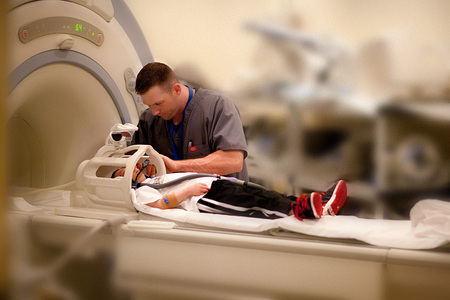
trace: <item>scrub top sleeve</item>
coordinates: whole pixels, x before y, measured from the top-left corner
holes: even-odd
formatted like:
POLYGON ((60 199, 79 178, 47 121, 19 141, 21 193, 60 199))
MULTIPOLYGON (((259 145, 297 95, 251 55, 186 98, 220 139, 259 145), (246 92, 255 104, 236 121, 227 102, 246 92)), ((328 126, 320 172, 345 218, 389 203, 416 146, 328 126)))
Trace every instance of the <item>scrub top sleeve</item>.
POLYGON ((223 101, 219 101, 215 107, 213 114, 214 116, 213 121, 212 132, 214 144, 214 148, 217 150, 240 150, 244 151, 244 157, 247 157, 247 145, 242 123, 240 118, 240 114, 237 107, 231 100, 227 101, 224 99, 223 101))

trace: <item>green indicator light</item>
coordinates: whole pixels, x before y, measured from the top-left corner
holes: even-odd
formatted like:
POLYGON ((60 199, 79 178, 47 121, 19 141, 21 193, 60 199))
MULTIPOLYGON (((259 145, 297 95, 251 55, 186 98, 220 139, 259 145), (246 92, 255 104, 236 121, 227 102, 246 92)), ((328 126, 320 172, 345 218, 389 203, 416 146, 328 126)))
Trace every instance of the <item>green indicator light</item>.
POLYGON ((94 32, 92 32, 92 36, 94 36, 94 32))

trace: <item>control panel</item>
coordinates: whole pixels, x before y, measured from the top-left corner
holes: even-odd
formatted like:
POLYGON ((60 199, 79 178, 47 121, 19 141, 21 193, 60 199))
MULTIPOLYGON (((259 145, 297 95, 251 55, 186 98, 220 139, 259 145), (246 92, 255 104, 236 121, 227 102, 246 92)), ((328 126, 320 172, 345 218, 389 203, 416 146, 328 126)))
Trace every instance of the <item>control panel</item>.
POLYGON ((104 33, 98 28, 89 23, 79 19, 68 17, 49 17, 26 24, 20 27, 18 32, 19 38, 22 43, 26 43, 34 39, 45 35, 54 34, 66 34, 75 35, 86 39, 98 46, 102 45, 104 41, 104 33))
POLYGON ((127 90, 132 96, 135 102, 136 106, 137 107, 139 116, 149 107, 143 103, 141 96, 140 96, 135 93, 136 77, 134 73, 131 68, 127 68, 124 73, 125 81, 127 90))

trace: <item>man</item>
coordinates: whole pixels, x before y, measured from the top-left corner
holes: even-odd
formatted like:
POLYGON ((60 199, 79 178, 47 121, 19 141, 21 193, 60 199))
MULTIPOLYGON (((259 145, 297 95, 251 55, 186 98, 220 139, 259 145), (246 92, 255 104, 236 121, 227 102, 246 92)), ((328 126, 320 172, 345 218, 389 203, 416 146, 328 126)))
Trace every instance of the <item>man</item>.
POLYGON ((133 144, 150 144, 155 150, 161 154, 168 172, 191 172, 208 173, 236 177, 243 180, 249 180, 245 160, 247 153, 247 147, 242 124, 237 107, 230 99, 216 92, 200 88, 195 90, 188 86, 182 85, 173 70, 165 64, 155 62, 145 65, 136 78, 136 93, 142 97, 143 103, 150 107, 141 115, 138 126, 138 130, 133 137, 133 144))

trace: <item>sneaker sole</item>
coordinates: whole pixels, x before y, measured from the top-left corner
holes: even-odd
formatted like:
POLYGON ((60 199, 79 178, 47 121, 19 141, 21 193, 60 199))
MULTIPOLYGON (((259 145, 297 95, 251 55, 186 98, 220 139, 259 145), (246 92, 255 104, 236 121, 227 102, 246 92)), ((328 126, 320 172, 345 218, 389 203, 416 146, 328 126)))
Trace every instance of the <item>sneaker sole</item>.
POLYGON ((323 215, 328 215, 335 216, 338 212, 345 202, 347 194, 347 187, 345 181, 341 180, 340 180, 337 184, 335 189, 330 199, 323 207, 323 215))
POLYGON ((320 194, 315 192, 312 192, 310 196, 310 206, 312 210, 315 217, 316 218, 321 218, 322 214, 323 214, 322 199, 320 194))

